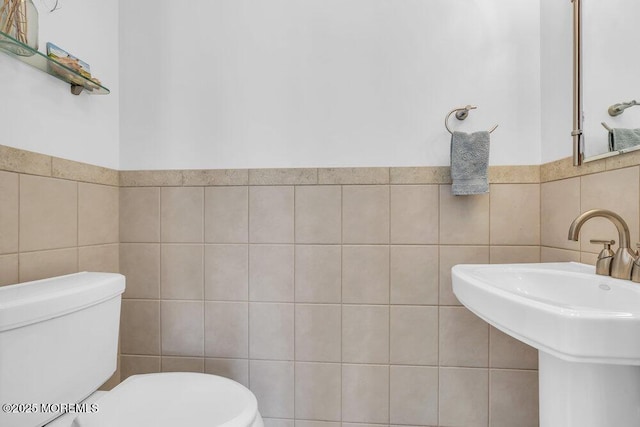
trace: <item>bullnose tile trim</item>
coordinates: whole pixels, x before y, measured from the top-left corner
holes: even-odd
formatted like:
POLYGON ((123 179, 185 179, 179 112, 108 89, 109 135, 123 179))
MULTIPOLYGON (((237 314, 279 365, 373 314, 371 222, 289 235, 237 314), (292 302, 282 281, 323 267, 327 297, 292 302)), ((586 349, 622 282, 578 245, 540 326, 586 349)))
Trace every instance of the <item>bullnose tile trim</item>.
POLYGON ((272 169, 249 169, 249 185, 312 185, 318 183, 318 169, 312 168, 276 168, 272 169))
POLYGON ((640 166, 640 151, 634 152, 586 163, 577 167, 573 165, 571 156, 541 165, 540 182, 543 183, 576 177, 631 167, 640 166))
POLYGON ((119 182, 121 187, 167 186, 183 186, 183 172, 180 170, 148 170, 146 171, 120 171, 119 176, 119 182))
POLYGON ((76 181, 109 185, 112 186, 119 186, 118 171, 102 167, 55 157, 52 157, 52 177, 76 181))
POLYGON ((323 168, 318 170, 318 184, 344 184, 348 185, 367 184, 390 184, 389 168, 383 167, 363 167, 359 168, 323 168))
POLYGON ((217 170, 183 170, 183 186, 246 186, 249 182, 249 171, 245 169, 221 169, 217 170))
POLYGON ((50 156, 2 145, 0 145, 0 170, 43 176, 51 176, 52 172, 52 160, 50 156))

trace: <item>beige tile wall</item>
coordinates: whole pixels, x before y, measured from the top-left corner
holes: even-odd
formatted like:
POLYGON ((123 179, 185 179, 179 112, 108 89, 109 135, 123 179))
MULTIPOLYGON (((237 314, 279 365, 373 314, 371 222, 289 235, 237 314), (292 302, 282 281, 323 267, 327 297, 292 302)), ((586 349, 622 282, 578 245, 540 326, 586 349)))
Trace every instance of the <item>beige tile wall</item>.
POLYGON ((492 192, 486 196, 451 198, 447 168, 390 168, 122 172, 114 171, 0 146, 0 285, 84 270, 124 272, 129 280, 122 309, 121 348, 122 377, 137 373, 168 371, 208 372, 227 376, 249 386, 258 397, 267 426, 334 427, 397 426, 537 426, 537 352, 480 321, 461 306, 451 291, 450 267, 458 263, 536 262, 541 259, 564 256, 581 259, 575 248, 562 246, 561 241, 539 249, 562 228, 545 209, 562 209, 574 195, 570 189, 540 186, 540 167, 491 168, 492 192))
MULTIPOLYGON (((118 175, 116 171, 0 146, 0 286, 84 271, 119 272, 119 198, 118 175)), ((104 387, 109 388, 118 383, 120 376, 118 371, 104 387)))
POLYGON ((537 352, 489 326, 460 305, 451 290, 450 267, 460 262, 538 262, 540 258, 540 183, 530 168, 516 177, 502 169, 488 196, 452 197, 447 180, 437 170, 368 168, 356 169, 218 171, 184 171, 181 178, 174 172, 122 173, 120 195, 120 267, 128 279, 122 315, 122 377, 136 373, 180 370, 215 373, 233 378, 254 390, 268 426, 349 426, 382 425, 445 426, 537 426, 537 352))
POLYGON ((0 285, 5 285, 82 271, 96 271, 119 272, 119 188, 115 186, 4 171, 0 172, 0 285))
POLYGON ((568 241, 567 234, 572 220, 581 213, 591 209, 600 208, 611 210, 621 215, 629 225, 632 245, 640 240, 640 166, 633 166, 620 169, 609 170, 586 175, 567 178, 541 183, 541 255, 543 261, 577 261, 594 264, 601 247, 590 243, 590 239, 604 239, 619 240, 616 228, 605 219, 595 218, 586 223, 582 229, 579 242, 568 241))

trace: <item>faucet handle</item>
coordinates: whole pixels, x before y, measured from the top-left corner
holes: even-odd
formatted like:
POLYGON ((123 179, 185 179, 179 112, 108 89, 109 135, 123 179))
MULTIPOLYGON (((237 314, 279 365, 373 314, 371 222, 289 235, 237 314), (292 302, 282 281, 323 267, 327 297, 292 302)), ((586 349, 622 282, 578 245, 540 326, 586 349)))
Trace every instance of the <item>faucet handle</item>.
MULTIPOLYGON (((611 245, 613 245, 615 244, 615 240, 605 240, 593 239, 589 241, 592 244, 603 244, 605 248, 606 249, 610 249, 611 245)), ((639 247, 640 249, 640 243, 637 243, 637 247, 639 247)))
POLYGON ((636 247, 639 249, 635 252, 636 257, 634 261, 634 266, 633 264, 631 279, 633 282, 640 283, 640 243, 636 243, 636 247))
POLYGON ((611 264, 614 257, 614 253, 611 249, 611 245, 615 244, 615 240, 600 240, 597 239, 589 241, 593 244, 603 244, 604 248, 603 249, 598 256, 596 267, 596 274, 608 276, 612 275, 611 274, 611 264))

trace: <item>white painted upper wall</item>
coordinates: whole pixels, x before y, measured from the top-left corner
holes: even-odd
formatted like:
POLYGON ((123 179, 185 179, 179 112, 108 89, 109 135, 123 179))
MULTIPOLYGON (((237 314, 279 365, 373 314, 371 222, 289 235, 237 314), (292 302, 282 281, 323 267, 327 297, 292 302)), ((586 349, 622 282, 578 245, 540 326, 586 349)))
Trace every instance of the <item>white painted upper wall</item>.
POLYGON ((12 58, 0 53, 0 127, 1 131, 0 144, 97 165, 113 168, 119 167, 118 38, 118 0, 60 0, 60 9, 50 14, 45 6, 53 1, 33 0, 39 11, 39 43, 41 52, 46 52, 46 42, 52 42, 88 63, 93 73, 113 92, 107 96, 71 95, 69 85, 12 58))
POLYGON ((120 1, 120 168, 129 169, 449 165, 449 136, 442 123, 451 108, 471 103, 479 106, 464 123, 453 120, 452 127, 466 131, 486 129, 497 123, 501 125, 492 137, 491 164, 540 164, 541 157, 540 5, 538 1, 480 0, 195 0, 187 3, 164 0, 120 1))

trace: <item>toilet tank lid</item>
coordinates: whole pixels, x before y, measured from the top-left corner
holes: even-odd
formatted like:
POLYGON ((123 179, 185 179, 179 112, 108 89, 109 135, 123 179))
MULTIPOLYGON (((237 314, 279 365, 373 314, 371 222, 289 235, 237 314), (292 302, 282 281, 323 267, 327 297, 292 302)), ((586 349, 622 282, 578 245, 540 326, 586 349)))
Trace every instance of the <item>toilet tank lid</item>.
POLYGON ((125 288, 125 277, 119 274, 109 273, 82 272, 53 278, 0 287, 0 332, 10 330, 57 317, 92 306, 122 294, 125 288))

